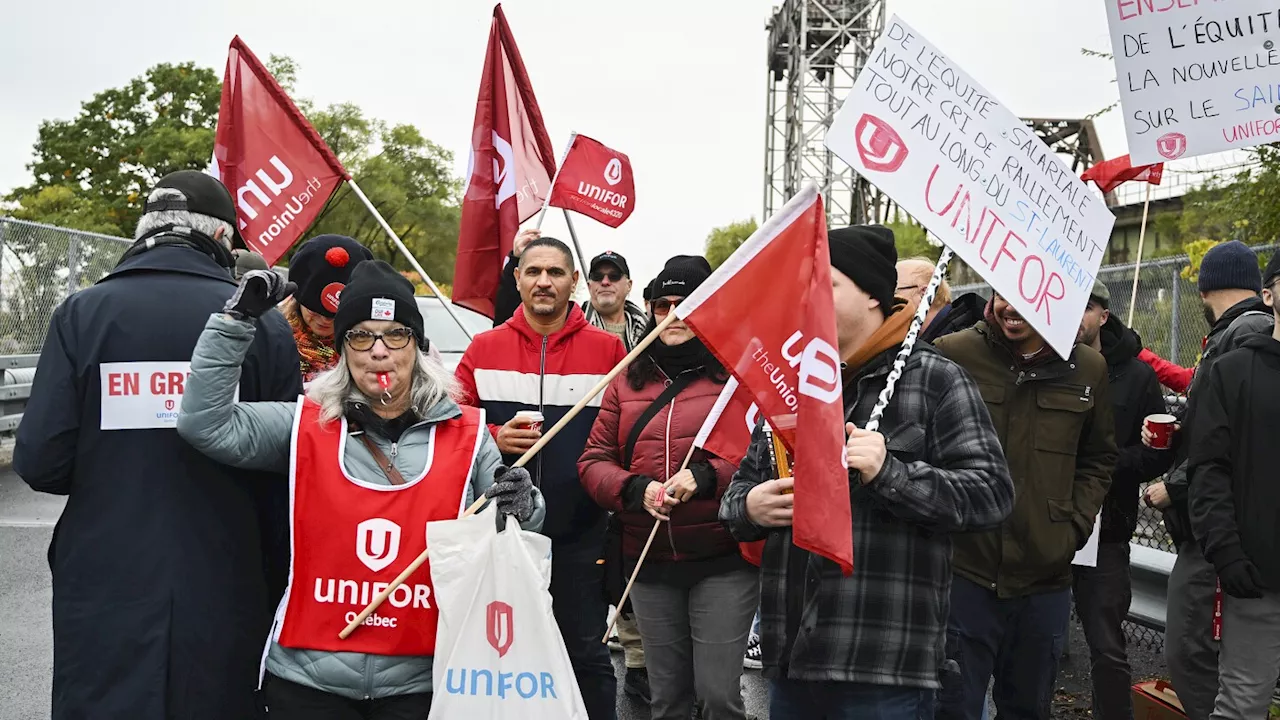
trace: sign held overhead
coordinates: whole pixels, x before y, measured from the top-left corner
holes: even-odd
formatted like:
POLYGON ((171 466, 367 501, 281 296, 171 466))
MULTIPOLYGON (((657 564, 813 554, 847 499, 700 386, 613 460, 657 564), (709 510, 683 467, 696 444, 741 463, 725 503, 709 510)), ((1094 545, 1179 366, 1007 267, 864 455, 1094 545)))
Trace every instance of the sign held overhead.
POLYGON ((914 29, 894 15, 826 135, 826 146, 915 217, 1003 295, 1062 357, 1068 357, 1115 219, 1103 202, 1022 121, 914 29))

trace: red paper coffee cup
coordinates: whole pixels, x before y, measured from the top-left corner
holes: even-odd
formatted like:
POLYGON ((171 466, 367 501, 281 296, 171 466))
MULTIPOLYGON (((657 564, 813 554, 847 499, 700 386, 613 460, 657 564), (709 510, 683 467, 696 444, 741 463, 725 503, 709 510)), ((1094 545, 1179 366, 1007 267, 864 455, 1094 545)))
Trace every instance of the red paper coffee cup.
POLYGON ((1171 447, 1177 421, 1174 416, 1166 414, 1154 414, 1146 417, 1143 424, 1154 436, 1150 443, 1150 448, 1163 450, 1171 447))
POLYGON ((543 414, 537 411, 521 411, 517 413, 516 418, 526 420, 528 425, 529 429, 541 432, 544 420, 543 414))

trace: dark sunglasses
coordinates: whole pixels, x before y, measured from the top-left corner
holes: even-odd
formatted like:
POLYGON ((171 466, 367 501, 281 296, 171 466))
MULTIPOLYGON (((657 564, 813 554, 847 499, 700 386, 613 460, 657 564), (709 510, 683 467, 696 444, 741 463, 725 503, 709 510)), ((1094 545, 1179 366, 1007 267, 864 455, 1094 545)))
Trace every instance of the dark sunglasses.
POLYGON ((591 273, 589 277, 590 280, 596 282, 601 282, 607 277, 611 282, 616 283, 620 282, 623 277, 621 271, 615 270, 607 272, 599 271, 598 270, 591 273))
POLYGON ((682 299, 671 300, 664 298, 659 298, 650 302, 655 317, 659 315, 664 316, 668 314, 673 308, 679 305, 682 299))
POLYGON ((414 338, 413 330, 406 328, 396 328, 383 333, 375 333, 364 330, 350 330, 345 335, 345 341, 348 347, 356 351, 367 351, 371 349, 377 340, 381 339, 386 347, 391 350, 397 350, 406 347, 414 338))

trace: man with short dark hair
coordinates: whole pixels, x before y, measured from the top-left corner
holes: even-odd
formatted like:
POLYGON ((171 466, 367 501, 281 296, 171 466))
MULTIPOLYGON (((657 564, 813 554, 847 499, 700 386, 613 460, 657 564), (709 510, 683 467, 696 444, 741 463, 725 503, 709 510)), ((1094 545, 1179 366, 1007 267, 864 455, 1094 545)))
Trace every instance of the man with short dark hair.
POLYGON ((998 526, 1013 506, 1013 486, 978 388, 962 369, 926 344, 918 344, 908 357, 878 433, 864 429, 913 319, 908 305, 894 298, 896 252, 891 230, 878 226, 860 226, 830 231, 831 272, 848 438, 845 450, 853 507, 853 575, 845 578, 836 563, 796 548, 792 541, 793 479, 772 479, 771 443, 760 425, 740 468, 722 499, 720 519, 740 542, 766 540, 761 569, 761 642, 764 673, 769 680, 771 720, 807 720, 811 718, 866 718, 914 720, 932 715, 944 654, 953 534, 998 526))
MULTIPOLYGON (((257 717, 258 668, 273 613, 263 553, 269 548, 271 491, 287 489, 283 475, 235 470, 207 458, 177 436, 176 419, 195 344, 210 314, 221 311, 236 291, 231 250, 237 221, 233 196, 216 178, 194 170, 165 175, 147 198, 132 246, 105 279, 65 300, 53 313, 14 450, 13 469, 34 490, 68 497, 48 552, 53 588, 53 720, 89 718, 179 718, 201 720, 257 717)), ((262 316, 239 379, 240 401, 293 401, 302 391, 297 352, 284 316, 273 309, 262 316)))
POLYGON ((1109 313, 1110 293, 1105 284, 1096 279, 1077 336, 1077 342, 1101 353, 1107 362, 1118 453, 1110 487, 1103 504, 1096 567, 1073 566, 1073 589, 1077 611, 1089 649, 1093 715, 1100 720, 1132 720, 1131 675, 1122 623, 1126 620, 1132 595, 1129 567, 1129 542, 1136 528, 1140 485, 1161 475, 1172 465, 1172 453, 1148 448, 1142 444, 1141 434, 1145 417, 1165 411, 1164 399, 1154 370, 1136 357, 1143 346, 1136 332, 1124 326, 1116 315, 1109 313))
POLYGON ((965 368, 978 385, 999 436, 1016 491, 1015 510, 999 529, 956 537, 947 655, 959 665, 959 676, 945 677, 939 699, 938 718, 979 720, 985 706, 988 686, 994 676, 994 697, 999 717, 1048 719, 1057 668, 1069 616, 1072 558, 1090 537, 1117 458, 1111 400, 1105 359, 1091 347, 1077 344, 1067 359, 1060 358, 1031 324, 998 292, 986 307, 986 319, 974 327, 942 337, 934 343, 942 353, 965 368))
MULTIPOLYGON (((1243 339, 1239 348, 1216 359, 1204 380, 1197 382, 1188 474, 1190 516, 1196 540, 1215 571, 1224 592, 1218 665, 1218 690, 1211 718, 1249 720, 1266 717, 1280 668, 1280 529, 1276 522, 1280 504, 1280 487, 1275 478, 1280 459, 1275 430, 1280 420, 1280 329, 1277 325, 1270 336, 1258 332, 1243 339)), ((1279 252, 1271 258, 1263 277, 1262 299, 1275 315, 1280 312, 1280 256, 1279 252)))
MULTIPOLYGON (((522 410, 542 413, 544 429, 554 425, 625 356, 620 338, 588 324, 582 310, 571 299, 579 277, 570 248, 553 238, 536 238, 523 249, 516 270, 521 303, 508 321, 474 338, 455 372, 464 392, 464 402, 484 409, 506 465, 510 465, 537 442, 542 434, 527 417, 516 417, 522 410)), ((590 720, 610 720, 615 717, 616 680, 607 647, 601 642, 606 620, 601 558, 607 516, 580 485, 577 466, 601 402, 598 395, 527 464, 547 506, 542 533, 552 539, 552 576, 550 588, 554 610, 590 720)))

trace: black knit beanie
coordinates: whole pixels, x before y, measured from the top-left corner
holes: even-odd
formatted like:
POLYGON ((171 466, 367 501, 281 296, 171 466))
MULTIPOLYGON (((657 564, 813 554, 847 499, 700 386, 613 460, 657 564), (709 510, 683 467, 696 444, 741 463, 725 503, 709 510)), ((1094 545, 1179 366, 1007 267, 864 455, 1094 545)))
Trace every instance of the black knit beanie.
POLYGON ((345 347, 345 334, 360 323, 369 320, 395 321, 413 330, 420 349, 427 350, 429 341, 424 334, 424 321, 416 303, 413 284, 384 261, 372 260, 357 264, 342 295, 334 321, 334 337, 340 353, 345 347))
POLYGON ((844 274, 870 296, 879 301, 881 310, 886 317, 892 312, 897 281, 897 253, 892 230, 879 225, 859 225, 828 231, 829 250, 832 268, 844 274))
POLYGON ((1231 289, 1250 290, 1257 294, 1261 289, 1261 279, 1256 255, 1248 246, 1236 239, 1211 248, 1202 259, 1199 273, 1198 290, 1206 293, 1214 290, 1231 289))
POLYGON ((677 255, 668 260, 663 269, 654 280, 650 289, 650 299, 671 296, 687 297, 710 276, 712 271, 709 262, 703 256, 677 255))
POLYGON ((339 297, 359 263, 374 259, 371 251, 350 237, 326 234, 314 237, 303 244, 293 258, 289 267, 289 280, 297 284, 298 288, 294 296, 300 304, 313 312, 330 318, 334 317, 339 304, 339 297))

